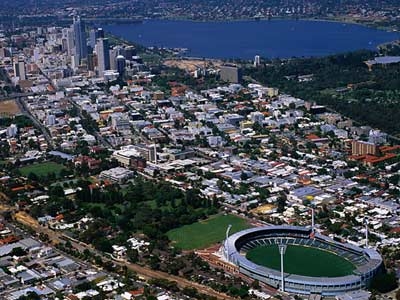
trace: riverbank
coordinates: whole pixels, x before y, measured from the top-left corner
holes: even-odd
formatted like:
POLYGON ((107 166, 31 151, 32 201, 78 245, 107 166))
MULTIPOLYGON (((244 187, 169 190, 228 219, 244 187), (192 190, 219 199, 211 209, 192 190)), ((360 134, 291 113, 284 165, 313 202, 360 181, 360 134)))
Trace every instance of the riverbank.
POLYGON ((294 17, 290 16, 286 17, 282 16, 261 17, 243 18, 236 18, 214 19, 193 19, 185 16, 179 17, 172 17, 168 17, 154 18, 143 18, 143 21, 150 20, 160 20, 181 21, 202 22, 200 23, 209 22, 230 22, 253 21, 263 21, 286 20, 311 21, 322 22, 333 22, 364 26, 370 28, 391 32, 395 32, 400 31, 400 28, 396 28, 396 25, 382 26, 378 26, 373 24, 374 21, 366 22, 361 21, 349 16, 327 17, 294 17))

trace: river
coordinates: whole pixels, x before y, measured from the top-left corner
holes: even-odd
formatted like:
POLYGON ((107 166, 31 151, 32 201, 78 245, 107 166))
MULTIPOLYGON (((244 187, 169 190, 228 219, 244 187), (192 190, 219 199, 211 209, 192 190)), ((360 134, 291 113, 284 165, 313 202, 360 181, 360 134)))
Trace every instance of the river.
POLYGON ((129 24, 107 25, 103 26, 106 31, 130 41, 141 45, 174 48, 188 48, 187 56, 211 58, 232 58, 251 59, 256 55, 269 58, 309 57, 326 55, 362 49, 375 49, 380 44, 395 40, 400 38, 400 32, 388 32, 359 25, 324 21, 288 20, 260 20, 216 22, 201 22, 178 20, 146 20, 141 23, 129 24))

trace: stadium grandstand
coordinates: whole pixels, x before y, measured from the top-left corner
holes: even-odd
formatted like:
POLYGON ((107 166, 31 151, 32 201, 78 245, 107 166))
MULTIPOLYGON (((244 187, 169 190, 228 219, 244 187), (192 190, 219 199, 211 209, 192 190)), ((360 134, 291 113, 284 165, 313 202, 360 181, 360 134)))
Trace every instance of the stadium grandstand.
MULTIPOLYGON (((225 240, 222 248, 224 259, 238 267, 240 273, 276 288, 292 293, 301 294, 319 294, 323 296, 333 296, 368 287, 371 280, 382 268, 382 258, 376 250, 369 248, 363 248, 347 243, 341 243, 315 232, 311 228, 292 226, 269 226, 249 229, 231 235, 225 240), (253 249, 273 247, 273 251, 278 251, 278 245, 285 245, 285 247, 302 248, 302 251, 315 251, 321 254, 318 262, 314 261, 321 272, 321 276, 305 276, 301 269, 291 273, 282 272, 277 268, 268 267, 251 261, 247 256, 253 249), (338 261, 343 260, 347 267, 343 276, 328 276, 329 272, 326 268, 335 268, 335 263, 328 264, 333 254, 338 261)), ((291 263, 295 264, 303 257, 292 257, 291 263)), ((290 266, 292 270, 297 266, 290 266)), ((309 254, 313 257, 314 252, 309 254)), ((314 267, 310 265, 308 269, 314 267)))

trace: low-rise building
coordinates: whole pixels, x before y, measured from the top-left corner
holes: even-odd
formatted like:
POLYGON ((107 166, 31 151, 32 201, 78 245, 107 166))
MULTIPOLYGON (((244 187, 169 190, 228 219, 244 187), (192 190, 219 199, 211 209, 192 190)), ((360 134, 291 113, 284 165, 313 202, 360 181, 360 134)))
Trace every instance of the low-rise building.
POLYGON ((113 182, 119 183, 123 183, 130 179, 134 177, 134 172, 128 169, 121 167, 118 167, 103 171, 100 173, 99 177, 104 180, 109 180, 113 182))

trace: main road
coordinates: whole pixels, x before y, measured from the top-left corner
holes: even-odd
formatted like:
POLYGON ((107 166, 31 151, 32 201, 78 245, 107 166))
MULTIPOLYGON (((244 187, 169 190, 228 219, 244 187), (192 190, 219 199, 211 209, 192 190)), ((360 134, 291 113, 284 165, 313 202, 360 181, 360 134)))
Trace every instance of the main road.
POLYGON ((21 113, 30 118, 36 127, 40 129, 44 136, 49 146, 52 148, 54 147, 54 143, 47 129, 43 124, 38 121, 36 117, 34 117, 26 106, 24 99, 26 97, 22 96, 19 96, 14 98, 18 106, 21 111, 21 113))
POLYGON ((0 97, 0 101, 15 100, 15 101, 19 108, 22 114, 26 116, 31 119, 35 126, 41 130, 49 146, 52 147, 54 146, 54 143, 46 127, 35 118, 27 108, 24 99, 29 96, 34 96, 35 94, 31 92, 26 92, 28 93, 12 93, 7 96, 2 96, 0 97))
MULTIPOLYGON (((176 282, 177 286, 181 288, 196 288, 199 292, 218 299, 231 300, 235 300, 235 298, 220 292, 216 291, 209 287, 186 279, 178 276, 173 275, 160 271, 153 270, 146 267, 124 261, 115 260, 111 258, 104 253, 95 249, 90 245, 69 238, 62 233, 40 225, 39 226, 38 222, 25 212, 16 212, 13 218, 20 223, 33 229, 38 234, 46 234, 54 245, 63 241, 69 240, 72 246, 82 253, 86 248, 96 255, 101 257, 103 261, 110 262, 123 267, 124 266, 138 274, 140 276, 146 279, 164 279, 176 282)), ((15 212, 15 207, 8 206, 4 205, 3 209, 8 209, 15 212)))
MULTIPOLYGON (((96 138, 98 142, 102 144, 105 148, 113 149, 114 147, 101 135, 98 131, 94 129, 93 132, 91 132, 96 138)), ((69 98, 68 99, 68 100, 70 103, 72 105, 78 110, 79 116, 81 119, 85 119, 85 117, 83 114, 82 109, 76 102, 69 98)), ((90 119, 90 116, 89 117, 90 119)))

